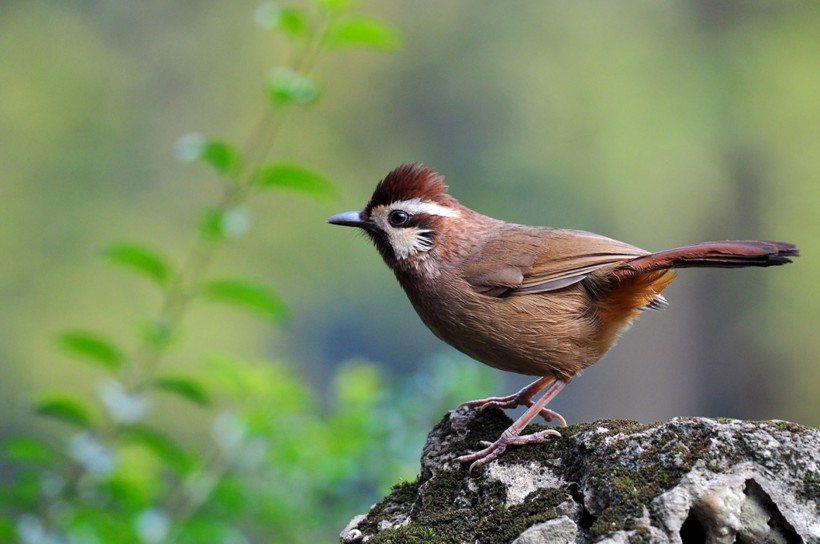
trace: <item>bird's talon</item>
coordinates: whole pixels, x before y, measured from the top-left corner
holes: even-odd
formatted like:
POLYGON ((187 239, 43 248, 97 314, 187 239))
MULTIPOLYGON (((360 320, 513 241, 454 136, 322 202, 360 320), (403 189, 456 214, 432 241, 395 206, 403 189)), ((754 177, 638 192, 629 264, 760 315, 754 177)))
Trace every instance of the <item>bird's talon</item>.
POLYGON ((560 437, 560 432, 553 429, 549 429, 526 435, 516 437, 515 441, 510 444, 520 445, 532 443, 542 443, 546 441, 548 437, 560 437))
POLYGON ((545 408, 541 410, 540 414, 545 420, 550 421, 555 420, 559 422, 563 427, 567 427, 568 425, 564 417, 560 414, 552 410, 545 408))
POLYGON ((463 463, 471 462, 469 469, 470 472, 479 467, 493 460, 503 453, 509 445, 522 445, 534 443, 542 443, 546 441, 547 437, 560 436, 559 432, 553 429, 549 429, 526 435, 518 435, 519 431, 512 427, 510 427, 503 433, 499 439, 494 442, 484 441, 480 441, 480 445, 485 447, 484 449, 462 456, 456 458, 456 462, 463 463))

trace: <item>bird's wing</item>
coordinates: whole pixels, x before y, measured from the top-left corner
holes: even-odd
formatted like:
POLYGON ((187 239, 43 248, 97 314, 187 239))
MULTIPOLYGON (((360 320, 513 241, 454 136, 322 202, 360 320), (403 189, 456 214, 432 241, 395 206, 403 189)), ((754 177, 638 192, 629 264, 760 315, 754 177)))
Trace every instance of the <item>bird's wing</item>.
POLYGON ((478 292, 496 297, 537 293, 561 289, 581 281, 596 270, 646 254, 643 250, 616 240, 583 231, 516 226, 502 230, 461 264, 463 276, 478 292))

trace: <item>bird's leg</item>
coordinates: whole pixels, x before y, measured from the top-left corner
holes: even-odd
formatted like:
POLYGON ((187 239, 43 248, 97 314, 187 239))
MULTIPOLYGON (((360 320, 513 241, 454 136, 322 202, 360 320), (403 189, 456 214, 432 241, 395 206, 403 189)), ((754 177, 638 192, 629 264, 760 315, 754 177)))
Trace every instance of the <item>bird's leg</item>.
POLYGON ((499 439, 492 443, 485 441, 480 442, 485 448, 479 451, 456 458, 456 461, 463 463, 471 462, 470 471, 487 463, 498 457, 510 445, 519 445, 544 442, 548 436, 560 436, 560 432, 550 429, 527 435, 520 434, 536 415, 538 415, 551 400, 566 386, 568 382, 557 378, 538 400, 529 407, 527 411, 502 433, 499 439))
MULTIPOLYGON (((511 409, 521 406, 531 407, 533 404, 533 397, 551 383, 556 382, 555 378, 549 377, 542 377, 523 388, 515 394, 501 397, 492 397, 466 402, 459 405, 457 409, 465 407, 482 409, 491 408, 511 409)), ((554 419, 560 422, 562 426, 567 426, 566 420, 558 413, 545 408, 540 411, 540 415, 548 422, 554 419)))

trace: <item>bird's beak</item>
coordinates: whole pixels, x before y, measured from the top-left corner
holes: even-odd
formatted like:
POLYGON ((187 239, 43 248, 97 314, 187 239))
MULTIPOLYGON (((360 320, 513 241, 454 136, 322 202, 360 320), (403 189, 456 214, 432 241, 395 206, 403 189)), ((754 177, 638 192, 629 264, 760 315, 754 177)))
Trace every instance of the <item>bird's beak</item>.
POLYGON ((350 211, 337 214, 329 218, 327 222, 334 225, 357 227, 367 230, 371 229, 374 225, 371 221, 362 219, 360 211, 350 211))

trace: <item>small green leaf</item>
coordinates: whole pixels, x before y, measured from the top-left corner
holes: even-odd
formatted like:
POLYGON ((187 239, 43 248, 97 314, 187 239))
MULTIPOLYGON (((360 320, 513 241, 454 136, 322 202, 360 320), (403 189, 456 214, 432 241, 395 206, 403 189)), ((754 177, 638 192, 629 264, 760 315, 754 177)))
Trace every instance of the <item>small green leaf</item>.
POLYGON ((121 432, 124 440, 131 443, 140 445, 152 452, 159 458, 167 462, 180 472, 188 472, 195 464, 193 456, 178 445, 170 438, 158 431, 148 427, 135 425, 122 428, 121 432))
POLYGON ((206 284, 202 290, 202 295, 209 300, 230 304, 250 311, 276 324, 281 323, 287 315, 287 308, 283 301, 266 287, 259 284, 238 280, 215 280, 206 284))
POLYGON ((294 190, 320 200, 327 200, 337 195, 335 187, 327 178, 316 172, 295 164, 280 163, 261 167, 256 173, 255 178, 256 185, 263 188, 275 188, 279 187, 294 190))
POLYGON ((83 403, 69 396, 59 393, 56 393, 43 396, 34 403, 34 409, 37 414, 70 423, 82 428, 90 428, 92 419, 90 411, 83 403))
POLYGON ((261 27, 268 30, 281 30, 286 34, 295 37, 305 36, 309 28, 309 17, 307 12, 303 9, 292 7, 282 7, 276 4, 270 3, 266 3, 259 6, 254 15, 255 22, 261 27))
POLYGON ((238 150, 233 146, 227 142, 214 140, 209 140, 206 143, 200 160, 212 166, 218 171, 224 174, 229 173, 237 169, 240 163, 240 155, 238 150))
POLYGON ((7 440, 3 446, 4 456, 7 460, 22 462, 29 462, 41 464, 50 464, 54 458, 54 451, 40 441, 35 439, 23 437, 15 437, 7 440))
POLYGON ((121 242, 113 244, 103 250, 103 255, 112 263, 130 269, 147 277, 161 286, 165 286, 169 281, 172 275, 171 268, 157 252, 141 244, 121 242))
POLYGON ((227 210, 217 208, 213 208, 205 211, 202 218, 200 229, 202 234, 209 240, 216 240, 235 239, 244 235, 250 228, 252 224, 252 220, 250 214, 245 210, 236 208, 227 210))
POLYGON ((241 163, 241 156, 239 150, 231 144, 225 141, 217 139, 209 139, 198 133, 191 133, 180 137, 175 146, 176 155, 179 159, 186 162, 201 162, 209 165, 222 174, 229 174, 237 170, 241 163))
POLYGON ((166 376, 155 379, 154 383, 155 387, 164 391, 175 394, 196 404, 203 406, 210 404, 210 398, 202 384, 190 378, 181 376, 166 376))
POLYGON ((59 334, 56 339, 58 346, 69 355, 112 369, 120 367, 125 361, 125 356, 121 350, 110 341, 95 333, 87 331, 66 331, 59 334))
POLYGON ((380 51, 395 51, 401 48, 401 38, 399 33, 392 27, 382 22, 366 18, 355 18, 337 22, 328 31, 326 38, 327 46, 331 49, 338 49, 350 47, 374 49, 380 51))
POLYGON ((319 89, 317 84, 307 77, 289 68, 280 68, 273 71, 267 80, 266 91, 268 98, 275 107, 280 107, 292 104, 305 105, 315 101, 319 95, 319 89))

